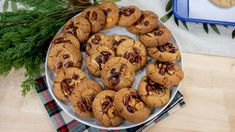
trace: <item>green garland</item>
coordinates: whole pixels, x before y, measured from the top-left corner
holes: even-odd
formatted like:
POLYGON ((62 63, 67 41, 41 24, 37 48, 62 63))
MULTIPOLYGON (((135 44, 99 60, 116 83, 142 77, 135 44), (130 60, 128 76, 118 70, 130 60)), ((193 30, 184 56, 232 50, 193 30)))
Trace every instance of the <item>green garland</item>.
POLYGON ((4 5, 4 12, 0 14, 0 74, 5 76, 13 69, 18 69, 23 67, 27 70, 25 72, 26 80, 22 84, 22 95, 25 96, 35 85, 35 78, 42 72, 42 68, 41 64, 45 61, 46 52, 51 40, 64 23, 90 5, 89 1, 85 2, 82 0, 79 4, 79 0, 76 1, 76 5, 72 6, 67 1, 59 0, 12 0, 11 3, 12 7, 14 4, 14 10, 11 12, 6 12, 8 4, 9 0, 7 0, 4 5), (17 9, 16 3, 19 3, 28 8, 25 9, 17 9))
MULTIPOLYGON (((173 6, 172 8, 173 4, 173 0, 169 0, 167 4, 166 5, 165 11, 167 12, 166 15, 164 15, 161 19, 162 22, 165 22, 169 20, 172 16, 174 17, 174 20, 177 26, 179 26, 179 21, 181 22, 184 27, 188 30, 189 30, 189 29, 186 22, 184 21, 179 20, 174 16, 173 15, 173 6)), ((210 26, 212 30, 218 34, 220 34, 220 32, 217 26, 218 25, 212 24, 203 23, 202 26, 205 32, 208 33, 209 33, 209 26, 210 26)), ((231 35, 234 40, 235 36, 235 28, 232 32, 232 35, 231 35)), ((229 27, 225 25, 224 27, 228 28, 229 27)))

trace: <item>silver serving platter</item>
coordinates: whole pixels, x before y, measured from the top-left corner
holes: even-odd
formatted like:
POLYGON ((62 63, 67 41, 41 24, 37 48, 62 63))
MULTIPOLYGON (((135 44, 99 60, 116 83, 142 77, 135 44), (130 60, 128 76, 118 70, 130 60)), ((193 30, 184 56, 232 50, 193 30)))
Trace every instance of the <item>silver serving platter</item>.
MULTIPOLYGON (((47 52, 47 56, 45 64, 46 81, 50 92, 53 98, 56 102, 62 109, 62 110, 72 118, 84 124, 95 128, 109 130, 116 130, 132 128, 145 123, 149 121, 160 114, 170 103, 176 94, 179 88, 180 88, 180 84, 173 87, 172 86, 170 101, 165 105, 161 107, 155 108, 152 111, 149 117, 144 121, 140 123, 134 124, 127 121, 124 122, 120 125, 116 127, 105 127, 98 123, 95 118, 93 119, 85 119, 80 117, 76 114, 75 113, 70 103, 68 102, 64 102, 56 98, 52 90, 54 81, 56 74, 48 68, 48 54, 51 48, 51 44, 47 52)), ((100 31, 108 35, 120 34, 121 35, 126 35, 134 39, 138 39, 140 37, 139 36, 128 32, 125 28, 117 26, 113 28, 112 29, 100 31)), ((96 81, 103 86, 102 82, 100 78, 96 78, 89 74, 87 70, 85 65, 86 53, 83 53, 83 65, 81 69, 84 71, 88 78, 89 78, 96 81)), ((132 86, 133 89, 137 89, 138 84, 143 76, 146 75, 146 68, 144 68, 144 69, 136 73, 136 76, 134 84, 132 86)), ((171 38, 171 42, 175 43, 178 47, 180 51, 180 48, 173 34, 173 37, 171 38)), ((180 65, 182 68, 182 58, 175 63, 179 65, 180 65)), ((148 58, 148 62, 152 62, 153 60, 154 59, 148 58)), ((58 33, 62 32, 63 26, 58 33)), ((160 23, 158 23, 162 25, 164 24, 160 23)))

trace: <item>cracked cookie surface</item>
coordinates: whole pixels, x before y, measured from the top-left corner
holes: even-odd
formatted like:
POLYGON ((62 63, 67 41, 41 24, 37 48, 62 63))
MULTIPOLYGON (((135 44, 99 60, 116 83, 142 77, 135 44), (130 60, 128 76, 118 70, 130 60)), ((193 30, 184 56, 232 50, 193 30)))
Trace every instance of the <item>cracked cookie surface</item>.
POLYGON ((179 84, 182 79, 183 79, 184 75, 184 74, 180 66, 176 64, 168 62, 157 62, 157 61, 154 63, 148 64, 146 70, 147 76, 153 81, 162 85, 167 86, 171 86, 179 84))
POLYGON ((95 97, 102 89, 100 85, 95 81, 86 79, 86 80, 81 81, 75 88, 72 93, 70 101, 71 101, 72 107, 74 108, 76 115, 77 113, 80 117, 87 118, 93 118, 94 116, 92 110, 92 103, 95 97))
POLYGON ((156 60, 162 62, 173 62, 180 59, 180 52, 176 44, 174 44, 170 42, 166 43, 166 44, 154 47, 149 47, 148 46, 147 51, 149 55, 150 56, 156 60))
POLYGON ((52 90, 56 97, 63 101, 67 101, 69 100, 74 89, 81 81, 86 79, 86 76, 84 72, 78 68, 76 68, 70 67, 72 68, 68 68, 63 71, 60 71, 55 78, 53 88, 52 90))
POLYGON ((122 35, 116 34, 112 36, 113 38, 113 46, 115 53, 117 49, 117 48, 120 44, 121 43, 129 39, 133 39, 126 35, 122 35))
POLYGON ((64 31, 72 34, 77 37, 80 43, 85 43, 87 40, 91 31, 91 25, 88 20, 84 17, 80 16, 75 16, 66 23, 64 29, 63 29, 64 31))
POLYGON ((150 32, 155 28, 157 27, 158 23, 158 17, 154 12, 148 11, 143 11, 141 16, 138 20, 138 21, 133 24, 135 25, 132 25, 132 26, 128 28, 128 31, 135 34, 141 34, 150 32))
POLYGON ((153 81, 146 76, 144 76, 141 80, 141 81, 138 86, 138 93, 143 101, 145 103, 149 106, 153 108, 156 107, 160 107, 168 103, 168 102, 170 98, 170 90, 169 88, 159 84, 153 81))
POLYGON ((102 9, 106 17, 106 22, 104 26, 104 29, 109 29, 114 27, 114 25, 115 27, 119 19, 119 11, 118 7, 115 3, 111 2, 104 2, 99 5, 97 6, 102 9))
POLYGON ((101 73, 101 77, 102 81, 108 89, 118 90, 125 87, 131 87, 134 81, 135 77, 135 70, 133 66, 129 61, 122 57, 114 57, 110 59, 109 59, 105 64, 102 69, 101 73))
POLYGON ((148 33, 144 34, 141 34, 140 36, 140 40, 144 45, 149 47, 153 47, 165 44, 166 43, 171 40, 172 35, 169 29, 166 27, 162 25, 160 25, 152 31, 148 33))
POLYGON ((52 47, 56 45, 59 45, 72 44, 80 51, 80 43, 78 39, 76 37, 69 33, 61 33, 57 35, 56 35, 51 42, 52 47))
POLYGON ((91 31, 92 33, 96 33, 103 29, 105 22, 105 15, 103 11, 101 11, 103 10, 97 7, 93 6, 88 8, 87 8, 82 12, 82 16, 89 20, 89 21, 91 25, 91 31))
POLYGON ((92 75, 96 77, 100 77, 102 68, 103 66, 110 58, 115 57, 115 55, 113 51, 108 47, 104 46, 98 46, 94 48, 91 51, 92 54, 87 54, 86 59, 86 65, 87 69, 92 75))
POLYGON ((121 8, 119 12, 119 20, 118 25, 124 27, 129 27, 135 23, 141 16, 142 12, 141 11, 138 7, 134 6, 127 6, 122 8, 121 8))
POLYGON ((51 48, 49 52, 48 59, 48 65, 51 70, 57 73, 58 72, 70 67, 74 67, 81 68, 82 64, 82 54, 78 49, 77 47, 71 44, 67 44, 65 45, 56 45, 51 48))
POLYGON ((130 88, 125 88, 121 89, 115 94, 114 99, 114 103, 118 111, 123 118, 130 122, 135 123, 139 123, 145 120, 149 117, 151 111, 150 107, 149 107, 143 103, 140 97, 135 90, 134 90, 130 88))
POLYGON ((109 90, 104 90, 100 92, 95 98, 92 105, 93 111, 93 113, 95 117, 103 126, 108 127, 112 127, 120 125, 123 121, 123 118, 119 116, 119 114, 115 107, 113 103, 114 96, 116 93, 115 91, 109 90))
POLYGON ((103 33, 97 33, 93 35, 92 35, 87 42, 86 48, 86 52, 89 54, 92 54, 91 49, 98 46, 105 46, 111 48, 109 49, 113 49, 113 39, 112 37, 107 35, 103 33))
POLYGON ((117 46, 116 56, 123 57, 129 61, 133 66, 135 70, 136 71, 137 71, 144 67, 147 61, 147 54, 145 46, 139 41, 137 40, 129 39, 119 44, 118 48, 117 46))

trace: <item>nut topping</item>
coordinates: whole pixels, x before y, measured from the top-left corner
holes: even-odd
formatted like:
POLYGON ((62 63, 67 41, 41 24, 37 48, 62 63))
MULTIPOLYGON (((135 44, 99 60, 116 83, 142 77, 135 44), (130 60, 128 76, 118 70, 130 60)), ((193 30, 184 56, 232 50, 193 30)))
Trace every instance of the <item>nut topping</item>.
POLYGON ((140 97, 137 93, 133 92, 129 93, 131 94, 126 94, 124 97, 122 101, 125 106, 126 106, 127 110, 131 113, 133 113, 143 107, 143 105, 144 104, 141 102, 140 97), (142 103, 143 104, 141 104, 138 103, 142 103))
POLYGON ((63 57, 63 59, 68 59, 70 56, 68 54, 64 54, 63 57))
POLYGON ((158 30, 154 32, 154 35, 157 36, 161 36, 163 33, 163 31, 159 29, 156 29, 158 30))
POLYGON ((148 26, 149 24, 148 20, 147 22, 146 20, 144 23, 145 26, 148 26))
POLYGON ((69 83, 71 83, 71 79, 69 78, 67 78, 63 80, 60 84, 62 89, 65 96, 70 95, 72 91, 74 88, 75 87, 70 86, 69 83))
POLYGON ((147 77, 147 81, 146 90, 149 95, 163 94, 164 92, 165 87, 164 86, 154 82, 148 78, 147 77))
POLYGON ((108 81, 112 84, 110 85, 115 86, 119 84, 120 80, 121 73, 116 70, 118 69, 112 68, 110 71, 111 75, 108 79, 108 81))
POLYGON ((72 77, 72 79, 76 80, 80 77, 79 76, 78 74, 74 74, 72 77))
POLYGON ((94 10, 94 12, 92 12, 92 18, 93 20, 97 20, 97 14, 94 10))
POLYGON ((142 61, 142 57, 139 53, 138 49, 134 47, 133 50, 133 52, 127 52, 124 54, 124 58, 125 58, 131 62, 132 63, 140 63, 138 62, 142 61))
POLYGON ((102 108, 103 112, 107 113, 109 108, 112 106, 111 102, 107 100, 108 101, 103 102, 102 104, 102 108))
POLYGON ((159 74, 164 75, 166 74, 164 73, 168 73, 169 75, 173 75, 174 73, 174 64, 172 63, 164 62, 166 63, 161 62, 160 64, 160 61, 157 65, 157 67, 159 70, 159 74))
POLYGON ((71 41, 69 40, 65 40, 65 38, 63 37, 58 37, 60 38, 56 38, 54 41, 55 44, 66 43, 71 43, 71 41))
POLYGON ((78 28, 74 22, 71 22, 66 28, 67 31, 68 29, 68 32, 74 35, 76 32, 76 31, 78 28))
POLYGON ((120 13, 121 15, 128 16, 132 15, 135 11, 135 9, 133 8, 125 8, 121 10, 120 13))
POLYGON ((91 113, 92 109, 89 103, 89 102, 85 97, 81 97, 81 99, 78 103, 78 107, 82 110, 81 111, 85 112, 83 111, 90 111, 91 113))
POLYGON ((116 114, 117 116, 117 112, 114 106, 113 106, 109 108, 108 111, 108 116, 111 118, 115 117, 116 114))
POLYGON ((160 46, 155 47, 161 52, 165 52, 166 50, 166 52, 175 53, 177 50, 176 46, 175 48, 174 45, 171 43, 167 43, 167 44, 160 46))
POLYGON ((57 70, 58 69, 62 68, 63 64, 62 62, 58 62, 56 65, 57 70))
POLYGON ((128 105, 126 106, 127 110, 131 113, 134 113, 137 109, 131 106, 132 105, 128 105))
POLYGON ((121 43, 127 39, 120 39, 119 41, 113 40, 113 45, 116 45, 117 46, 121 43))
POLYGON ((73 62, 71 61, 70 61, 66 63, 65 62, 64 67, 69 68, 67 67, 72 67, 73 66, 73 62))

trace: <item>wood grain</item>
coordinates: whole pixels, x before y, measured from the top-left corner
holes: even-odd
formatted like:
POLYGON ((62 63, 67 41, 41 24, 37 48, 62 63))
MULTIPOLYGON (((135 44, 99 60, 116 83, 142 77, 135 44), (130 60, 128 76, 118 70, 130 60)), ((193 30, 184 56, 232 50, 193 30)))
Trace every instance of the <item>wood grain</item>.
MULTIPOLYGON (((183 53, 184 65, 185 78, 181 86, 180 90, 184 95, 186 102, 186 106, 171 116, 158 123, 146 131, 170 132, 174 131, 178 132, 191 131, 199 131, 228 132, 230 131, 235 132, 235 58, 230 58, 183 53)), ((5 78, 0 78, 0 130, 10 132, 21 131, 25 132, 38 131, 48 132, 55 131, 54 127, 45 110, 40 100, 35 91, 32 91, 29 95, 24 98, 21 96, 20 89, 20 82, 24 79, 23 74, 23 70, 19 70, 10 72, 10 75, 5 78)))

